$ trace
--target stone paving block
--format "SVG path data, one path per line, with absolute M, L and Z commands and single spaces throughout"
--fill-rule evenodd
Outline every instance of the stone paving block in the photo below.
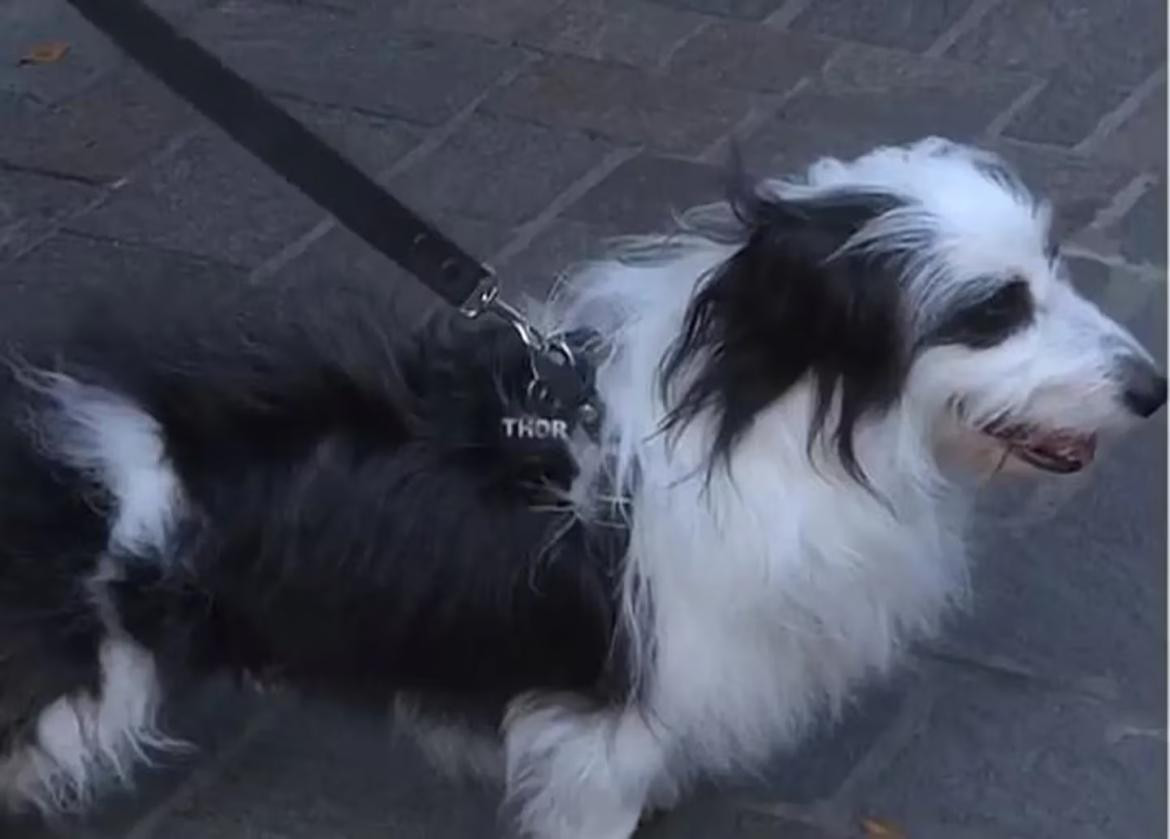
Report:
M 635 839 L 844 839 L 838 834 L 831 834 L 817 827 L 777 815 L 747 811 L 726 800 L 718 798 L 705 798 L 687 802 L 677 809 L 645 824 L 636 834 Z
M 109 182 L 121 177 L 168 141 L 193 126 L 199 118 L 189 107 L 141 70 L 127 68 L 105 79 L 85 95 L 47 109 L 35 105 L 29 100 L 0 97 L 0 160 L 11 165 L 61 173 L 95 181 Z
M 567 187 L 603 160 L 614 146 L 599 137 L 574 130 L 557 129 L 488 113 L 476 115 L 424 160 L 394 182 L 394 189 L 405 201 L 433 213 L 450 212 L 512 226 L 532 218 Z
M 1008 134 L 1031 140 L 1072 144 L 1088 135 L 1101 117 L 1120 102 L 1128 88 L 1142 81 L 1164 61 L 1164 44 L 1147 33 L 1165 30 L 1165 5 L 1157 0 L 1119 0 L 1106 6 L 1023 0 L 998 4 L 972 30 L 954 44 L 947 55 L 997 68 L 1017 68 L 1053 77 L 1048 89 L 1006 129 Z
M 753 20 L 761 20 L 781 6 L 785 0 L 655 0 L 653 1 L 668 6 L 687 9 L 717 16 L 739 18 Z
M 848 0 L 816 0 L 791 22 L 790 27 L 797 31 L 837 37 L 847 40 L 919 52 L 925 49 L 962 16 L 973 0 L 938 0 L 928 3 L 908 3 L 901 0 L 868 0 L 862 4 Z
M 44 105 L 55 103 L 85 90 L 99 77 L 122 61 L 117 48 L 62 0 L 7 0 L 0 8 L 0 92 L 16 94 Z M 60 60 L 44 64 L 22 63 L 22 59 L 36 46 L 51 42 L 68 44 L 68 50 Z
M 1167 167 L 1167 89 L 1164 82 L 1146 97 L 1138 110 L 1127 120 L 1093 147 L 1090 153 L 1097 157 L 1130 166 L 1165 172 Z
M 577 0 L 553 9 L 518 34 L 519 42 L 552 52 L 567 53 L 599 61 L 612 61 L 647 67 L 655 66 L 710 19 L 693 12 L 672 8 L 644 0 Z
M 915 684 L 915 676 L 907 669 L 892 675 L 873 680 L 858 692 L 836 722 L 826 720 L 789 754 L 778 756 L 766 774 L 762 785 L 753 785 L 770 801 L 804 805 L 831 800 L 836 795 L 859 763 L 894 725 L 906 709 L 906 694 Z
M 559 14 L 563 5 L 572 5 L 564 0 L 494 0 L 486 3 L 481 0 L 406 0 L 392 5 L 384 14 L 384 21 L 395 27 L 457 31 L 498 40 L 507 40 L 539 18 L 549 13 Z M 377 0 L 359 0 L 361 7 L 374 8 L 385 5 Z
M 668 152 L 695 155 L 726 134 L 751 109 L 754 100 L 748 95 L 704 86 L 677 82 L 660 75 L 645 73 L 635 69 L 568 56 L 551 56 L 524 71 L 512 84 L 489 97 L 485 107 L 495 112 L 553 125 L 592 131 L 619 141 L 644 144 Z
M 180 150 L 118 193 L 104 206 L 71 222 L 71 229 L 98 236 L 190 253 L 242 266 L 254 266 L 312 226 L 325 212 L 222 134 L 199 135 Z
M 115 294 L 133 294 L 133 290 L 147 283 L 166 283 L 175 288 L 215 289 L 234 286 L 244 279 L 237 270 L 223 263 L 126 243 L 102 242 L 60 233 L 0 271 L 0 294 L 5 302 L 0 308 L 0 345 L 20 346 L 29 341 L 58 340 L 65 322 L 70 316 L 80 291 L 106 289 Z
M 766 171 L 782 165 L 786 171 L 794 171 L 825 155 L 852 157 L 880 144 L 909 142 L 934 134 L 961 141 L 972 141 L 1035 80 L 1025 74 L 993 72 L 942 59 L 924 59 L 885 49 L 851 46 L 838 54 L 812 83 L 783 104 L 778 113 L 742 142 L 747 160 Z
M 444 121 L 484 91 L 501 74 L 525 60 L 522 50 L 452 33 L 402 34 L 373 12 L 356 16 L 318 6 L 298 6 L 295 15 L 285 6 L 259 0 L 229 0 L 200 18 L 194 34 L 237 70 L 268 89 L 323 103 L 349 106 L 432 125 Z
M 1058 239 L 1080 230 L 1133 179 L 1137 172 L 1132 168 L 1100 162 L 1063 150 L 1007 140 L 1001 140 L 987 145 L 1017 167 L 1027 186 L 1037 194 L 1050 200 L 1054 208 L 1053 228 Z
M 673 158 L 642 154 L 622 164 L 565 211 L 565 217 L 587 223 L 611 236 L 650 232 L 664 232 L 676 229 L 676 215 L 696 205 L 713 203 L 726 197 L 728 170 L 719 167 Z
M 1165 830 L 1164 802 L 1166 774 L 1164 738 L 1134 733 L 1108 708 L 1090 700 L 992 680 L 959 670 L 940 668 L 930 679 L 940 693 L 916 737 L 888 768 L 860 791 L 855 803 L 860 815 L 900 826 L 907 836 L 955 839 L 1089 839 L 1161 836 Z
M 1167 198 L 1166 181 L 1163 179 L 1153 184 L 1123 218 L 1119 224 L 1120 251 L 1129 261 L 1141 264 L 1150 264 L 1165 267 L 1167 263 Z
M 1108 86 L 1096 78 L 1083 78 L 1076 72 L 1058 71 L 1051 76 L 1043 89 L 1004 129 L 1004 136 L 1034 142 L 1070 146 L 1085 138 L 1105 114 L 1122 103 L 1129 91 L 1129 85 Z
M 786 32 L 754 24 L 728 21 L 711 25 L 681 47 L 669 63 L 668 72 L 673 76 L 704 83 L 771 93 L 787 93 L 800 79 L 816 74 L 840 44 L 820 37 Z
M 74 181 L 13 170 L 0 169 L 0 262 L 8 258 L 40 236 L 45 235 L 71 213 L 79 210 L 99 196 L 101 191 L 91 186 Z
M 404 744 L 394 744 L 386 717 L 338 709 L 294 707 L 205 789 L 197 790 L 173 807 L 172 815 L 146 839 L 206 839 L 210 837 L 279 837 L 283 839 L 322 839 L 327 836 L 354 839 L 480 839 L 495 835 L 498 794 L 473 787 L 454 787 L 436 775 Z

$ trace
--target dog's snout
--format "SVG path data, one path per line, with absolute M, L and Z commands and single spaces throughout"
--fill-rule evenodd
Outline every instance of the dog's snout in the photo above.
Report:
M 1122 396 L 1127 407 L 1134 413 L 1142 417 L 1149 417 L 1165 404 L 1167 397 L 1167 377 L 1147 359 L 1130 358 L 1123 362 L 1122 385 L 1123 389 Z

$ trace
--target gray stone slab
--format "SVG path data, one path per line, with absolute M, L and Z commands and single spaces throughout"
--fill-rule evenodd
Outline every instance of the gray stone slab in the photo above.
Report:
M 612 61 L 647 67 L 655 66 L 668 57 L 671 52 L 709 19 L 702 15 L 641 0 L 578 0 L 550 10 L 517 36 L 521 42 L 547 51 L 570 54 L 601 61 Z
M 940 694 L 913 741 L 888 767 L 861 790 L 855 803 L 859 815 L 898 825 L 907 836 L 958 839 L 1094 839 L 1163 836 L 1166 775 L 1164 739 L 1136 734 L 1109 708 L 1086 699 L 1034 689 L 962 671 L 940 668 L 930 679 Z
M 1096 78 L 1084 78 L 1076 71 L 1059 71 L 1052 74 L 1045 87 L 1004 129 L 1005 136 L 1033 142 L 1067 146 L 1072 146 L 1089 135 L 1103 116 L 1121 104 L 1129 92 L 1129 85 L 1108 86 Z
M 98 78 L 122 61 L 118 50 L 63 0 L 7 0 L 0 8 L 0 92 L 15 94 L 45 105 L 60 101 L 86 89 Z M 34 48 L 47 43 L 68 44 L 68 50 L 58 61 L 42 64 L 26 63 L 21 60 Z
M 746 159 L 767 171 L 780 167 L 789 171 L 796 170 L 824 155 L 851 157 L 880 144 L 909 142 L 933 134 L 961 141 L 974 139 L 1034 81 L 1026 74 L 993 72 L 942 59 L 925 59 L 879 48 L 852 46 L 840 52 L 811 84 L 782 105 L 778 114 L 743 141 Z
M 1166 183 L 1164 179 L 1155 183 L 1123 218 L 1119 224 L 1120 252 L 1130 261 L 1141 264 L 1150 264 L 1165 267 L 1167 263 L 1167 196 Z
M 257 83 L 276 91 L 323 103 L 355 107 L 428 124 L 441 123 L 480 94 L 499 76 L 525 59 L 523 52 L 515 48 L 453 33 L 426 33 L 404 34 L 395 30 L 374 11 L 359 16 L 335 12 L 320 6 L 300 6 L 294 15 L 287 6 L 255 0 L 229 0 L 199 19 L 196 34 L 231 65 Z
M 117 193 L 104 207 L 70 222 L 71 229 L 92 235 L 189 253 L 242 266 L 255 266 L 318 221 L 324 213 L 292 187 L 221 134 L 197 136 L 172 157 L 160 163 L 139 179 Z
M 761 20 L 780 6 L 785 0 L 653 0 L 661 4 L 678 8 L 688 9 L 712 15 L 753 20 Z
M 415 28 L 462 32 L 498 40 L 507 40 L 544 15 L 560 13 L 563 6 L 572 5 L 564 0 L 493 0 L 489 4 L 479 0 L 411 0 L 387 5 L 377 0 L 358 0 L 357 6 L 367 8 L 390 6 L 384 13 L 384 19 L 391 26 L 409 29 Z
M 105 79 L 85 95 L 51 108 L 42 108 L 27 100 L 0 97 L 0 160 L 13 165 L 66 174 L 95 181 L 108 182 L 118 179 L 172 139 L 193 126 L 198 119 L 195 112 L 141 70 L 128 68 Z
M 849 0 L 817 0 L 789 24 L 794 30 L 918 52 L 926 49 L 949 27 L 958 20 L 973 0 L 937 0 L 927 3 L 908 3 L 903 0 L 867 0 L 863 4 Z
M 394 182 L 394 189 L 403 199 L 434 214 L 449 212 L 509 226 L 531 219 L 576 180 L 602 161 L 614 147 L 603 139 L 576 130 L 553 128 L 488 113 L 477 114 L 425 159 Z
M 74 181 L 0 168 L 0 263 L 40 237 L 45 235 L 72 213 L 78 211 L 100 195 L 100 191 L 92 186 Z
M 1133 167 L 1148 168 L 1165 172 L 1167 165 L 1167 89 L 1164 83 L 1152 91 L 1133 115 L 1095 145 L 1091 151 L 1094 156 Z
M 1026 184 L 1036 193 L 1050 200 L 1055 210 L 1053 226 L 1058 238 L 1062 238 L 1086 226 L 1107 203 L 1138 174 L 1133 168 L 1095 161 L 1063 150 L 1007 140 L 1001 140 L 989 145 L 1018 168 Z
M 746 810 L 724 799 L 713 797 L 688 801 L 678 809 L 646 823 L 636 834 L 636 839 L 844 839 L 836 834 L 831 834 L 815 826 L 780 816 Z
M 703 83 L 773 93 L 787 93 L 800 80 L 818 73 L 839 44 L 820 37 L 781 31 L 755 24 L 728 21 L 711 25 L 681 47 L 671 60 L 667 71 L 672 75 Z
M 386 718 L 331 708 L 294 708 L 209 785 L 173 806 L 171 817 L 157 827 L 150 839 L 206 839 L 210 837 L 262 836 L 286 839 L 318 839 L 343 836 L 349 839 L 479 839 L 495 835 L 497 794 L 472 787 L 455 788 L 431 772 L 410 749 L 393 743 Z
M 1027 139 L 1071 144 L 1088 135 L 1101 117 L 1118 104 L 1128 88 L 1141 82 L 1164 61 L 1164 45 L 1147 33 L 1165 29 L 1165 5 L 1157 0 L 1119 0 L 1105 7 L 1080 3 L 1051 3 L 1040 0 L 1028 0 L 999 4 L 951 48 L 948 55 L 995 68 L 1020 68 L 1053 78 L 1050 87 L 1008 127 L 1008 134 Z
M 132 293 L 139 284 L 164 282 L 176 287 L 215 289 L 221 283 L 234 286 L 243 280 L 238 271 L 222 263 L 123 243 L 95 241 L 62 233 L 43 243 L 35 250 L 0 270 L 0 292 L 5 302 L 0 308 L 0 343 L 19 346 L 28 341 L 57 340 L 64 322 L 72 313 L 71 303 L 81 290 L 107 289 L 112 293 Z
M 565 211 L 565 217 L 586 223 L 608 235 L 621 235 L 650 232 L 664 232 L 677 228 L 676 215 L 689 208 L 722 200 L 726 194 L 727 172 L 719 167 L 666 157 L 642 154 L 622 164 Z
M 667 152 L 696 154 L 726 134 L 752 108 L 753 98 L 745 94 L 682 82 L 630 68 L 568 56 L 551 56 L 524 71 L 514 82 L 488 99 L 486 106 L 489 110 L 547 124 L 593 131 L 619 141 L 644 144 Z

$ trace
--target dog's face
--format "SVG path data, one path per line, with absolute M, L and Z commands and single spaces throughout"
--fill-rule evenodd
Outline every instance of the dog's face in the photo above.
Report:
M 858 424 L 897 411 L 930 438 L 936 457 L 949 467 L 998 468 L 1012 462 L 1055 473 L 1077 472 L 1092 460 L 1099 437 L 1112 435 L 1157 411 L 1166 400 L 1166 380 L 1136 339 L 1076 292 L 1049 235 L 1049 213 L 997 157 L 936 138 L 905 147 L 880 149 L 853 161 L 824 160 L 812 166 L 802 182 L 769 182 L 738 204 L 747 233 L 739 250 L 700 290 L 691 306 L 683 336 L 663 367 L 669 382 L 698 358 L 697 371 L 673 408 L 670 422 L 679 422 L 713 406 L 719 417 L 716 449 L 728 450 L 760 410 L 808 384 L 814 392 L 813 437 L 827 431 L 848 471 L 863 479 L 865 465 L 855 446 Z
M 1094 458 L 1099 438 L 1114 436 L 1157 411 L 1166 400 L 1166 379 L 1133 336 L 1076 291 L 1056 254 L 1047 255 L 1036 242 L 1030 260 L 1005 260 L 1003 250 L 973 256 L 968 291 L 944 308 L 914 361 L 907 382 L 907 394 L 938 414 L 938 444 L 947 458 L 980 471 L 1023 465 L 1054 473 L 1078 472 Z

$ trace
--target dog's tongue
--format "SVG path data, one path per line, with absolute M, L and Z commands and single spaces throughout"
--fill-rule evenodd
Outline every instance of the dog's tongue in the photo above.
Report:
M 1096 436 L 1064 431 L 1048 432 L 1032 431 L 1010 440 L 1009 446 L 1013 454 L 1032 465 L 1047 471 L 1069 473 L 1078 471 L 1091 462 L 1095 454 L 1096 444 Z

